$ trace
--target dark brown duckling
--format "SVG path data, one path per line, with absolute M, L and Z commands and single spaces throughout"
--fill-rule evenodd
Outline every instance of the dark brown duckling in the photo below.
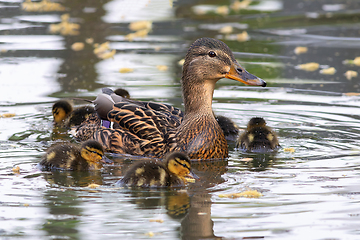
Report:
M 130 95 L 128 91 L 125 89 L 121 88 L 117 88 L 114 92 L 115 94 L 125 98 L 130 99 Z
M 237 140 L 239 133 L 239 128 L 230 118 L 220 115 L 216 115 L 215 117 L 224 134 L 226 140 L 229 141 L 235 142 Z
M 53 146 L 48 149 L 42 160 L 40 164 L 44 169 L 51 170 L 55 169 L 64 170 L 76 170 L 80 171 L 93 170 L 98 170 L 102 168 L 102 163 L 108 163 L 111 161 L 105 157 L 103 148 L 101 144 L 94 140 L 90 140 L 83 143 L 80 147 L 77 145 L 69 143 L 60 143 Z
M 53 106 L 52 111 L 53 116 L 55 125 L 58 126 L 70 128 L 71 127 L 78 126 L 85 121 L 88 117 L 90 114 L 95 113 L 95 109 L 91 106 L 84 106 L 73 109 L 73 108 L 70 102 L 66 100 L 60 100 L 56 102 L 55 102 Z
M 244 133 L 241 134 L 239 138 L 237 143 L 237 147 L 247 151 L 256 152 L 267 152 L 275 150 L 280 147 L 278 139 L 276 134 L 271 128 L 267 126 L 265 120 L 260 117 L 251 118 Z
M 178 187 L 185 186 L 186 182 L 185 177 L 198 178 L 191 170 L 191 163 L 189 158 L 185 153 L 175 152 L 168 155 L 164 161 L 164 162 L 157 160 L 151 160 L 141 161 L 133 164 L 127 171 L 122 179 L 118 181 L 119 186 L 136 187 Z
M 183 117 L 173 113 L 176 109 L 169 105 L 150 102 L 143 102 L 130 100 L 123 98 L 120 102 L 116 101 L 111 110 L 101 107 L 95 108 L 98 114 L 110 121 L 118 124 L 119 128 L 113 129 L 99 125 L 94 116 L 79 127 L 74 136 L 81 140 L 94 139 L 102 143 L 106 151 L 122 154 L 127 154 L 161 158 L 172 151 L 187 152 L 191 159 L 222 159 L 228 157 L 228 147 L 223 131 L 216 120 L 212 110 L 212 100 L 216 82 L 222 78 L 227 78 L 239 81 L 248 85 L 267 86 L 263 80 L 249 73 L 237 62 L 228 46 L 219 40 L 208 38 L 200 38 L 191 45 L 186 55 L 181 83 L 185 109 L 185 113 Z

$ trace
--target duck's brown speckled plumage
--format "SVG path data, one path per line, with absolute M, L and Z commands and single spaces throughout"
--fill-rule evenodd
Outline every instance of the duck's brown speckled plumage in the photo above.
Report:
M 41 160 L 40 165 L 43 169 L 51 170 L 55 169 L 80 171 L 91 170 L 97 170 L 102 168 L 102 162 L 104 158 L 104 152 L 103 148 L 101 144 L 93 140 L 88 140 L 80 146 L 74 144 L 68 143 L 59 143 L 49 148 L 46 153 Z
M 138 162 L 133 164 L 126 172 L 123 178 L 117 182 L 120 186 L 135 187 L 180 187 L 185 185 L 187 181 L 183 178 L 187 176 L 193 177 L 197 175 L 192 174 L 191 167 L 191 163 L 189 158 L 186 154 L 178 152 L 174 152 L 169 154 L 164 161 L 154 160 L 147 160 Z
M 76 137 L 83 140 L 91 138 L 101 142 L 106 150 L 116 153 L 124 153 L 162 158 L 167 153 L 173 151 L 183 151 L 188 153 L 191 159 L 203 159 L 226 158 L 228 154 L 227 143 L 222 130 L 216 120 L 212 110 L 212 100 L 215 83 L 222 78 L 227 78 L 243 82 L 250 85 L 267 85 L 264 81 L 249 73 L 237 63 L 231 51 L 226 44 L 218 40 L 207 38 L 202 38 L 195 41 L 188 50 L 183 68 L 182 85 L 183 98 L 185 107 L 185 115 L 180 115 L 173 107 L 163 104 L 147 102 L 146 103 L 122 98 L 107 115 L 107 119 L 120 125 L 115 129 L 105 128 L 88 120 L 77 129 Z
M 260 117 L 255 117 L 250 120 L 244 133 L 241 134 L 239 138 L 237 143 L 237 147 L 247 151 L 260 152 L 266 152 L 275 150 L 280 147 L 278 139 L 276 134 L 271 128 L 267 126 L 265 120 Z

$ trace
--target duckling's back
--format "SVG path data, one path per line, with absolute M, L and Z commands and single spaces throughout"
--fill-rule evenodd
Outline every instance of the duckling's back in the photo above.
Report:
M 70 144 L 58 144 L 53 146 L 48 149 L 40 164 L 44 169 L 51 170 L 57 169 L 62 170 L 88 170 L 88 164 L 85 159 L 81 157 L 79 149 L 76 145 Z
M 122 186 L 133 187 L 167 187 L 182 186 L 183 182 L 180 178 L 170 173 L 165 167 L 162 162 L 155 160 L 150 160 L 148 161 L 143 161 L 133 164 L 127 171 L 124 177 L 117 182 Z
M 272 130 L 271 128 L 265 126 L 263 127 L 255 127 L 249 130 L 245 130 L 247 131 L 241 135 L 239 139 L 238 146 L 245 150 L 249 151 L 262 152 L 270 151 L 274 150 L 280 146 L 276 135 Z

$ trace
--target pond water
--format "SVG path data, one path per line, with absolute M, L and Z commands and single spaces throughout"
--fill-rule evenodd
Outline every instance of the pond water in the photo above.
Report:
M 236 11 L 228 8 L 234 2 L 205 0 L 199 1 L 123 0 L 83 1 L 60 1 L 64 8 L 49 12 L 23 8 L 21 0 L 0 0 L 0 114 L 4 116 L 0 120 L 0 231 L 1 239 L 205 239 L 360 239 L 360 141 L 360 83 L 357 75 L 351 78 L 344 75 L 347 71 L 359 72 L 360 67 L 350 61 L 360 56 L 360 2 L 343 0 L 295 1 L 253 1 L 248 7 L 244 1 L 241 9 Z M 250 72 L 266 80 L 267 88 L 248 87 L 227 79 L 219 80 L 214 95 L 213 109 L 215 113 L 230 117 L 239 127 L 244 128 L 251 117 L 262 116 L 278 134 L 282 148 L 274 154 L 257 154 L 240 152 L 229 142 L 230 157 L 224 161 L 193 164 L 200 180 L 184 189 L 164 190 L 138 190 L 120 189 L 113 186 L 133 159 L 128 156 L 110 156 L 116 163 L 99 172 L 42 172 L 35 168 L 45 150 L 56 141 L 75 141 L 68 133 L 53 131 L 51 105 L 58 99 L 74 97 L 92 99 L 105 87 L 127 89 L 134 99 L 160 101 L 182 108 L 180 84 L 181 66 L 177 63 L 184 57 L 189 44 L 199 37 L 211 37 L 221 39 L 234 51 L 239 62 Z M 128 28 L 130 22 L 140 20 L 152 21 L 152 30 L 143 36 L 127 35 L 134 32 Z M 94 54 L 91 40 L 95 43 L 110 42 L 109 48 L 117 51 L 113 57 L 102 59 Z M 68 32 L 50 33 L 50 24 L 59 24 L 65 13 L 69 14 L 69 22 L 79 24 Z M 249 189 L 256 190 L 263 195 L 259 198 L 222 198 L 224 194 L 238 193 Z M 301 70 L 298 65 L 309 62 L 319 63 L 319 68 L 313 71 Z M 82 51 L 73 51 L 72 45 L 77 42 L 85 43 Z M 295 54 L 294 49 L 301 46 L 308 49 L 307 53 Z M 331 74 L 322 74 L 320 70 L 335 67 Z M 250 39 L 236 39 L 244 30 Z M 119 73 L 120 68 L 133 68 L 131 73 Z M 97 189 L 86 187 L 91 183 L 100 184 Z M 168 67 L 164 72 L 156 68 L 163 65 Z

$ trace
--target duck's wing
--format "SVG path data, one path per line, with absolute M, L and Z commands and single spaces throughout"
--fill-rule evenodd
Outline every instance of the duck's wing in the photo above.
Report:
M 147 103 L 142 106 L 128 102 L 115 103 L 112 110 L 108 113 L 107 118 L 109 121 L 114 122 L 117 128 L 108 128 L 101 126 L 101 121 L 97 115 L 90 116 L 76 131 L 75 136 L 82 141 L 89 139 L 94 139 L 100 142 L 104 147 L 108 151 L 116 153 L 138 155 L 161 157 L 170 145 L 171 146 L 175 130 L 181 123 L 182 118 L 170 114 L 171 108 L 165 107 L 165 111 L 162 111 L 163 107 L 161 104 L 153 104 Z M 143 107 L 150 104 L 151 108 Z M 158 111 L 153 109 L 161 109 Z
M 174 116 L 165 111 L 157 111 L 152 108 L 141 107 L 135 104 L 121 102 L 123 103 L 116 103 L 113 108 L 108 114 L 108 118 L 110 121 L 118 123 L 119 127 L 132 133 L 142 139 L 152 140 L 158 138 L 164 138 L 168 133 L 172 131 L 180 125 L 182 119 L 177 116 Z M 161 104 L 157 104 L 156 103 L 157 107 Z

